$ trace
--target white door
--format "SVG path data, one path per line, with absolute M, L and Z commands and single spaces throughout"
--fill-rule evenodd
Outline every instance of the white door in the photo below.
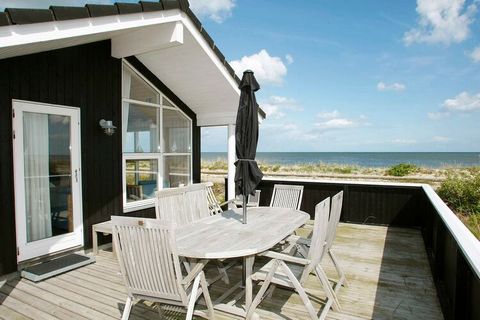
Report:
M 17 247 L 17 258 L 18 262 L 79 246 L 83 246 L 83 230 L 81 197 L 80 146 L 80 110 L 77 108 L 37 103 L 17 100 L 13 100 L 13 133 L 15 208 Z

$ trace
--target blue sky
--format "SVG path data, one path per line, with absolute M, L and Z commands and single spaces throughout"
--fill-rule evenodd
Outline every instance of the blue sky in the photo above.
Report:
M 190 0 L 191 5 L 218 46 L 240 75 L 247 68 L 253 69 L 262 87 L 256 98 L 269 116 L 260 127 L 259 151 L 480 151 L 480 2 L 472 0 L 450 0 L 344 1 L 214 0 Z M 202 130 L 202 151 L 226 151 L 226 128 L 207 128 Z M 0 1 L 0 7 L 45 6 L 47 2 L 76 5 L 85 1 L 70 0 L 42 1 Z M 88 3 L 108 3 L 113 1 L 101 0 Z

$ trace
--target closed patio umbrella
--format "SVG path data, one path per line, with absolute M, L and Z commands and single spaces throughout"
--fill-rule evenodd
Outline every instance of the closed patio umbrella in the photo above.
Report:
M 235 132 L 236 138 L 236 155 L 238 160 L 235 163 L 236 167 L 235 180 L 235 191 L 236 195 L 243 195 L 243 223 L 247 224 L 246 205 L 248 195 L 254 193 L 257 186 L 262 179 L 263 175 L 258 166 L 255 160 L 259 131 L 258 118 L 258 106 L 255 96 L 255 92 L 261 88 L 253 75 L 255 74 L 250 69 L 244 72 L 239 88 L 241 91 L 236 121 L 236 128 Z

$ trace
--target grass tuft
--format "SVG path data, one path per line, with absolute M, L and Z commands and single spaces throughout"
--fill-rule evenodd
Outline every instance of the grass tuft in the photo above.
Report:
M 416 165 L 404 163 L 400 163 L 391 167 L 386 171 L 386 175 L 393 176 L 401 177 L 417 172 L 419 168 Z

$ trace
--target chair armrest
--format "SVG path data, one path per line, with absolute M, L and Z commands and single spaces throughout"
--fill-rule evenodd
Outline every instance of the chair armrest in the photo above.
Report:
M 203 271 L 203 269 L 208 261 L 206 260 L 199 260 L 187 275 L 186 277 L 182 279 L 181 284 L 187 287 L 188 287 L 198 274 Z
M 227 204 L 232 204 L 236 209 L 237 207 L 235 203 L 235 200 L 234 199 L 230 199 L 230 200 L 225 201 L 219 204 L 220 206 L 221 207 L 222 207 Z
M 296 235 L 291 235 L 285 239 L 285 241 L 294 244 L 298 244 L 308 246 L 312 245 L 311 244 L 311 239 L 307 239 Z
M 280 253 L 272 251 L 266 251 L 259 254 L 257 255 L 274 259 L 283 260 L 281 261 L 293 263 L 295 264 L 306 265 L 310 264 L 311 261 L 307 259 L 296 257 L 291 256 L 283 253 Z

